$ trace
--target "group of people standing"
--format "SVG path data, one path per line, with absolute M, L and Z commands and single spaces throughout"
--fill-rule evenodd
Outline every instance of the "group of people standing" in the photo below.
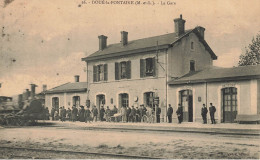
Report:
M 52 108 L 51 113 L 52 120 L 60 120 L 63 122 L 67 120 L 75 122 L 76 121 L 84 122 L 97 121 L 99 114 L 100 118 L 99 116 L 100 121 L 111 121 L 111 116 L 117 117 L 114 115 L 118 114 L 123 122 L 142 122 L 142 119 L 145 114 L 147 117 L 154 116 L 155 113 L 156 115 L 156 122 L 160 124 L 160 120 L 161 108 L 158 106 L 152 109 L 152 105 L 146 108 L 143 104 L 139 106 L 141 107 L 121 107 L 121 108 L 120 112 L 115 105 L 114 105 L 113 109 L 110 109 L 108 105 L 105 110 L 103 105 L 98 112 L 97 106 L 93 106 L 91 111 L 89 105 L 85 110 L 84 106 L 80 106 L 80 110 L 75 106 L 72 107 L 72 109 L 68 108 L 67 111 L 63 106 L 58 109 Z M 178 120 L 178 124 L 183 122 L 183 107 L 179 103 L 176 112 Z M 201 114 L 203 121 L 204 124 L 208 123 L 207 122 L 207 116 L 208 110 L 205 104 L 204 103 L 201 109 Z M 210 103 L 209 111 L 212 124 L 216 123 L 214 115 L 216 111 L 216 108 Z M 170 103 L 167 111 L 168 123 L 172 123 L 173 108 L 172 107 Z
M 153 110 L 152 106 L 147 107 L 147 108 L 142 104 L 141 103 L 140 107 L 136 107 L 132 106 L 131 108 L 127 106 L 128 107 L 122 107 L 120 112 L 121 112 L 120 116 L 122 116 L 122 122 L 142 122 L 143 115 L 144 116 L 149 116 L 147 117 L 153 116 L 154 112 L 155 114 L 155 108 L 156 110 L 156 122 L 159 123 L 160 123 L 160 119 L 161 109 L 160 107 L 155 107 Z
M 177 108 L 176 112 L 178 119 L 178 123 L 182 123 L 183 119 L 183 108 L 180 103 L 179 105 L 178 103 L 178 110 Z M 210 116 L 212 124 L 216 124 L 215 118 L 214 114 L 215 115 L 216 110 L 215 105 L 214 107 L 212 103 L 210 103 L 209 112 L 210 110 Z M 203 123 L 206 124 L 207 122 L 207 116 L 208 110 L 205 104 L 203 104 L 203 106 L 201 110 L 202 120 L 203 118 Z M 170 103 L 167 111 L 168 122 L 171 123 L 172 123 L 172 119 L 173 109 L 171 106 L 171 105 Z
M 67 111 L 63 106 L 58 109 L 52 108 L 51 113 L 52 120 L 59 120 L 63 122 L 67 120 L 75 122 L 76 121 L 84 122 L 97 121 L 98 119 L 98 110 L 96 106 L 93 106 L 91 111 L 89 106 L 85 108 L 84 106 L 80 106 L 80 108 L 75 107 L 77 106 L 72 106 L 72 109 L 68 108 Z M 105 111 L 104 106 L 101 106 L 99 117 L 100 121 L 108 121 L 109 118 L 118 112 L 118 110 L 115 105 L 114 107 L 111 111 L 108 106 L 106 110 Z
M 176 112 L 178 119 L 178 123 L 182 123 L 183 119 L 183 108 L 179 103 L 178 105 L 178 110 L 177 108 Z M 172 107 L 170 103 L 167 111 L 168 123 L 172 123 L 173 108 Z
M 110 109 L 108 105 L 106 109 L 105 110 L 104 106 L 101 106 L 100 113 L 100 121 L 107 121 L 107 122 L 111 120 L 111 116 L 112 116 L 118 113 L 118 110 L 116 106 L 114 105 L 113 109 Z M 96 108 L 95 115 L 96 113 L 95 120 L 96 122 L 97 120 L 97 115 L 98 111 L 95 105 L 94 108 Z
M 212 103 L 210 103 L 209 111 L 210 113 L 211 122 L 212 124 L 216 124 L 215 118 L 214 114 L 215 115 L 216 110 L 215 105 L 214 107 Z M 205 104 L 204 103 L 201 109 L 201 115 L 203 120 L 203 124 L 207 124 L 207 116 L 208 110 Z

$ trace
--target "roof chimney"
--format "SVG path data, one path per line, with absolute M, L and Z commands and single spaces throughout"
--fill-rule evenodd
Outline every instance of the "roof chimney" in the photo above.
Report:
M 103 35 L 99 35 L 101 36 L 98 36 L 99 40 L 99 50 L 104 50 L 107 46 L 107 37 Z
M 128 41 L 128 32 L 124 31 L 121 31 L 121 44 L 124 45 L 122 46 L 127 45 Z
M 79 77 L 81 76 L 78 75 L 73 76 L 75 77 L 75 82 L 79 82 Z
M 184 34 L 185 30 L 185 22 L 186 22 L 183 18 L 182 20 L 182 15 L 181 13 L 180 18 L 174 19 L 175 27 L 175 32 L 177 36 L 179 36 L 183 34 Z
M 203 39 L 204 39 L 204 36 L 205 28 L 204 28 L 200 26 L 196 27 L 196 28 L 200 34 Z
M 42 89 L 43 92 L 47 91 L 47 85 L 45 84 L 43 84 Z

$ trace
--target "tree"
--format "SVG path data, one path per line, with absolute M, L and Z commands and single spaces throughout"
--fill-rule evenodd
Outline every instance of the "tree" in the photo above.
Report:
M 252 39 L 252 43 L 247 47 L 246 48 L 246 53 L 240 55 L 238 64 L 239 66 L 254 65 L 260 64 L 260 34 L 257 34 L 256 38 L 254 38 Z

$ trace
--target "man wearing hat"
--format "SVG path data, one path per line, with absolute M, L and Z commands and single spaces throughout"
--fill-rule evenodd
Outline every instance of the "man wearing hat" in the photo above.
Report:
M 81 122 L 85 122 L 85 111 L 84 106 L 80 106 L 81 108 L 79 111 L 79 121 Z
M 171 106 L 171 105 L 170 103 L 167 111 L 168 122 L 171 123 L 172 123 L 172 119 L 173 109 Z
M 75 105 L 73 105 L 72 110 L 72 120 L 74 123 L 77 119 L 78 110 Z
M 140 114 L 140 110 L 137 105 L 136 110 L 136 122 L 141 122 Z
M 159 123 L 160 123 L 160 119 L 161 109 L 159 106 L 159 104 L 156 108 L 156 122 Z
M 108 122 L 111 120 L 111 110 L 110 110 L 108 105 L 106 110 L 105 111 L 105 115 L 107 123 Z
M 176 113 L 178 117 L 179 124 L 182 123 L 183 119 L 183 108 L 180 103 L 179 105 L 178 103 L 178 108 L 176 112 Z
M 216 124 L 214 115 L 216 111 L 215 105 L 214 107 L 212 103 L 210 103 L 210 107 L 209 108 L 211 120 L 212 124 Z
M 203 119 L 203 124 L 207 124 L 207 116 L 208 110 L 206 106 L 205 105 L 204 103 L 203 106 L 201 110 L 201 114 Z
M 141 110 L 140 114 L 141 118 L 141 121 L 142 123 L 142 119 L 144 115 L 146 115 L 147 110 L 144 105 L 144 104 L 139 105 L 141 106 L 141 108 L 140 112 Z
M 100 111 L 100 121 L 104 121 L 104 117 L 105 111 L 104 106 L 102 104 Z
M 94 121 L 94 119 L 96 123 L 97 122 L 98 110 L 96 106 L 94 105 L 92 108 L 93 119 L 91 120 Z

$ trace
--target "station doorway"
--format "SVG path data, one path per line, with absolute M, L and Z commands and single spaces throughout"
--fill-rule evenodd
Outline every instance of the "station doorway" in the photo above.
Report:
M 101 117 L 99 116 L 100 114 L 101 105 L 102 106 L 106 105 L 105 104 L 105 95 L 101 94 L 99 95 L 97 95 L 96 98 L 96 104 L 98 111 L 98 119 Z
M 222 93 L 223 113 L 223 122 L 226 123 L 234 123 L 237 115 L 237 88 L 233 87 L 227 87 L 229 88 L 224 88 L 222 89 Z
M 182 105 L 183 109 L 183 121 L 186 122 L 193 122 L 193 97 L 192 90 L 183 90 L 179 92 L 180 104 Z

